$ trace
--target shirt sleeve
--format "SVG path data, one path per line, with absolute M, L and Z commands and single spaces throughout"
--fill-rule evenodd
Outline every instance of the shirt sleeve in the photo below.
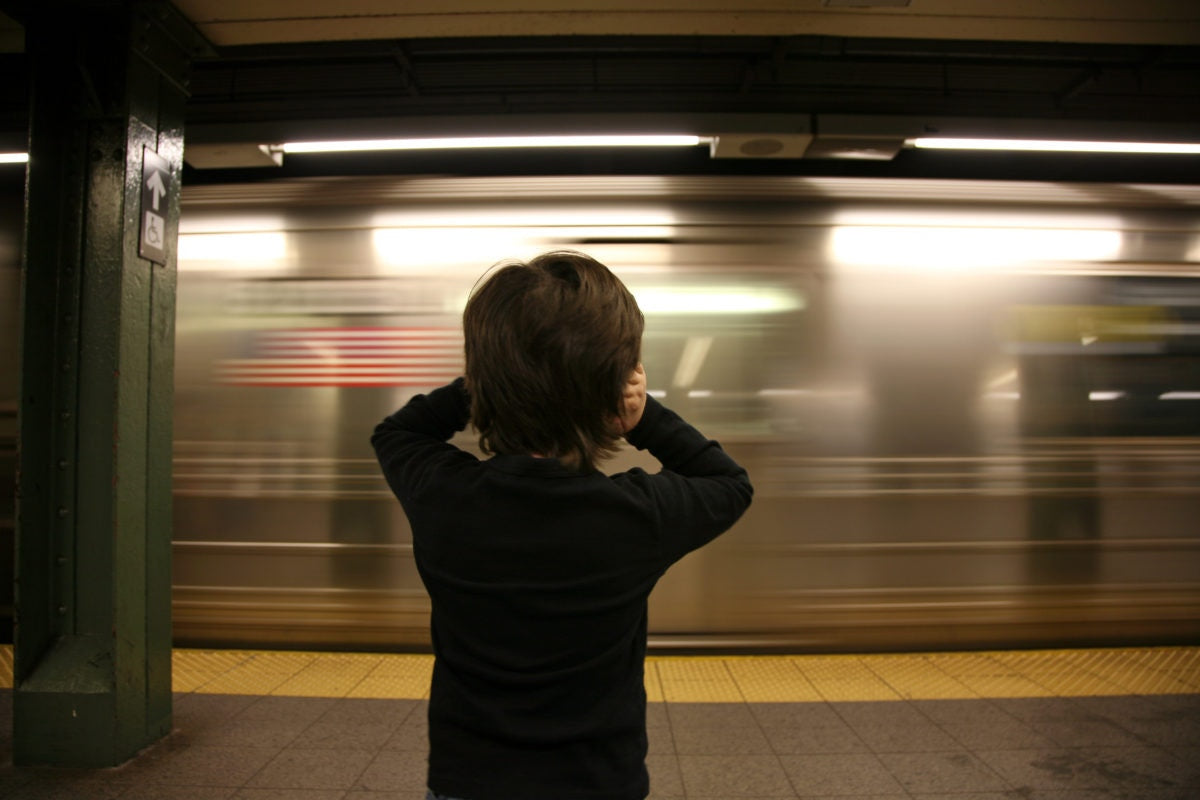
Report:
M 470 414 L 469 398 L 462 377 L 429 393 L 415 396 L 404 406 L 377 425 L 370 440 L 384 475 L 392 491 L 402 503 L 420 491 L 423 480 L 440 469 L 460 465 L 475 465 L 479 460 L 449 443 L 449 439 L 467 426 Z
M 648 495 L 658 514 L 661 537 L 669 558 L 676 559 L 706 543 L 730 528 L 750 506 L 753 488 L 746 470 L 731 458 L 716 441 L 707 438 L 675 413 L 648 395 L 642 419 L 625 437 L 630 444 L 653 455 L 664 467 L 654 476 L 637 469 L 617 477 L 631 482 Z

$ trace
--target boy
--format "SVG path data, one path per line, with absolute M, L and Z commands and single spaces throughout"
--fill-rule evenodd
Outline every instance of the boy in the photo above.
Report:
M 643 317 L 627 288 L 602 264 L 580 253 L 552 251 L 525 263 L 507 263 L 471 296 L 464 313 L 466 377 L 412 400 L 376 428 L 372 440 L 385 477 L 410 519 L 417 567 L 432 601 L 431 628 L 435 659 L 429 705 L 429 797 L 468 800 L 642 800 L 647 794 L 644 667 L 648 594 L 669 565 L 731 527 L 749 505 L 753 491 L 746 473 L 718 446 L 646 394 L 646 376 L 639 362 Z M 600 460 L 616 451 L 621 437 L 659 459 L 664 469 L 654 476 L 638 468 L 608 477 L 595 468 Z M 470 422 L 478 429 L 486 461 L 447 443 Z

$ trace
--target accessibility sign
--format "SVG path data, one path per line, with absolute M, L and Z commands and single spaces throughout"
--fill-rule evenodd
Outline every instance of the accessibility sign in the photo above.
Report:
M 169 199 L 172 195 L 173 183 L 168 161 L 144 145 L 143 156 L 140 208 L 141 217 L 139 239 L 139 256 L 164 266 L 167 262 L 166 239 L 166 224 Z

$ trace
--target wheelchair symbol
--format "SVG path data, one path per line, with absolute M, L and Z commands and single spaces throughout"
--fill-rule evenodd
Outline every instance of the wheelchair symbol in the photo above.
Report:
M 148 211 L 145 214 L 145 221 L 143 233 L 143 240 L 146 245 L 158 249 L 162 249 L 164 245 L 164 227 L 165 221 L 161 216 Z

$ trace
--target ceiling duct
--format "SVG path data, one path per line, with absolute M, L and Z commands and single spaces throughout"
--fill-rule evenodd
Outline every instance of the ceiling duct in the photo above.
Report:
M 792 159 L 803 158 L 813 140 L 812 133 L 777 134 L 779 133 L 748 134 L 724 134 L 713 136 L 710 147 L 711 158 L 759 159 L 763 158 Z

